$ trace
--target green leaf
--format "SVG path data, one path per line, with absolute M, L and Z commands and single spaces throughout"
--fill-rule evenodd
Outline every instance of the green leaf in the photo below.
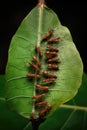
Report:
M 1 101 L 5 100 L 4 96 L 4 92 L 5 80 L 4 75 L 0 75 L 0 100 L 3 100 Z
M 29 120 L 26 119 L 20 116 L 16 113 L 9 110 L 5 102 L 4 96 L 4 92 L 5 80 L 4 76 L 5 77 L 4 75 L 0 75 L 0 130 L 12 130 L 10 129 L 15 130 L 23 130 L 23 127 L 24 129 L 27 123 L 28 125 Z
M 60 107 L 53 115 L 52 117 L 51 117 L 47 120 L 40 126 L 39 130 L 44 130 L 44 127 L 47 130 L 57 130 L 62 128 L 62 130 L 68 129 L 71 130 L 78 130 L 76 129 L 82 130 L 86 130 L 87 128 L 87 111 L 85 111 L 87 108 L 87 101 L 86 103 L 87 96 L 86 91 L 87 93 L 87 74 L 84 73 L 83 76 L 82 84 L 81 88 L 80 88 L 78 93 L 73 99 L 66 103 L 68 105 L 72 107 L 66 107 L 66 105 L 65 104 Z M 1 100 L 0 101 L 0 130 L 16 130 L 32 130 L 32 127 L 30 123 L 28 123 L 28 121 L 21 117 L 17 115 L 17 114 L 10 111 L 9 110 L 5 104 L 5 102 Z M 5 82 L 4 76 L 0 76 L 0 90 L 4 88 L 4 80 Z M 77 109 L 78 110 L 74 111 L 75 110 L 75 106 L 77 106 Z M 81 107 L 85 108 L 81 110 L 79 109 L 78 108 L 83 108 Z M 0 91 L 0 95 L 2 95 L 1 92 L 2 91 Z
M 37 95 L 35 94 L 42 94 L 43 90 L 38 93 L 37 93 L 36 89 L 36 85 L 39 84 L 43 86 L 44 85 L 42 81 L 44 80 L 43 71 L 47 70 L 50 73 L 54 74 L 58 77 L 57 78 L 50 86 L 49 82 L 48 82 L 49 90 L 45 95 L 43 99 L 43 101 L 45 101 L 53 107 L 47 115 L 48 116 L 52 115 L 58 107 L 60 105 L 66 102 L 75 96 L 78 91 L 78 89 L 80 86 L 82 81 L 83 65 L 79 53 L 74 44 L 71 35 L 69 31 L 66 27 L 62 26 L 56 14 L 50 9 L 46 6 L 39 5 L 34 8 L 26 17 L 22 22 L 16 33 L 13 37 L 10 45 L 9 52 L 8 61 L 6 69 L 6 94 L 5 96 L 7 104 L 9 105 L 12 110 L 14 110 L 21 115 L 27 118 L 29 118 L 33 112 L 37 118 L 39 114 L 39 112 L 43 112 L 43 110 L 47 110 L 44 107 L 44 106 L 38 109 L 35 108 L 35 102 L 32 98 L 32 97 Z M 60 63 L 57 64 L 57 68 L 59 65 L 59 70 L 53 70 L 55 69 L 50 70 L 47 66 L 47 62 L 45 60 L 47 56 L 46 55 L 46 48 L 48 44 L 47 41 L 42 41 L 42 37 L 48 34 L 49 30 L 52 30 L 50 29 L 54 30 L 52 37 L 55 38 L 55 37 L 59 37 L 60 38 L 58 41 L 54 42 L 52 46 L 59 49 L 58 56 L 56 57 L 60 59 Z M 36 76 L 37 72 L 38 71 L 28 64 L 29 62 L 33 62 L 32 57 L 36 56 L 42 64 L 41 68 L 39 73 L 41 77 L 38 81 L 36 77 L 32 81 L 28 79 L 27 76 L 28 72 L 30 74 L 34 73 L 35 75 Z M 40 58 L 38 52 L 37 54 L 34 47 L 39 46 L 43 54 L 43 58 Z M 39 62 L 34 63 L 37 65 L 38 63 Z
M 87 96 L 87 74 L 84 73 L 83 78 L 83 80 L 81 88 L 79 90 L 78 94 L 71 100 L 65 104 L 61 105 L 60 107 L 54 114 L 50 119 L 45 122 L 40 126 L 39 130 L 44 130 L 44 127 L 47 130 L 55 130 L 53 129 L 58 130 L 78 130 L 76 129 L 81 130 L 86 130 L 87 128 L 87 100 L 86 102 Z

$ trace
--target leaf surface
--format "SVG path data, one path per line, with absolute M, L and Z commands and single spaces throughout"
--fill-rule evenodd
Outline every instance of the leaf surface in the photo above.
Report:
M 77 50 L 75 45 L 73 42 L 71 35 L 69 31 L 66 27 L 62 26 L 56 14 L 50 9 L 46 6 L 43 7 L 37 6 L 25 17 L 17 31 L 13 37 L 10 45 L 9 52 L 8 61 L 6 69 L 6 100 L 11 109 L 14 110 L 21 115 L 27 118 L 29 118 L 33 112 L 38 117 L 39 112 L 45 108 L 39 110 L 35 108 L 35 101 L 32 100 L 32 97 L 37 95 L 35 87 L 37 83 L 38 84 L 43 85 L 42 80 L 44 79 L 43 72 L 43 71 L 47 70 L 51 73 L 56 74 L 57 78 L 55 82 L 50 86 L 49 87 L 49 91 L 45 94 L 44 101 L 48 102 L 52 107 L 51 111 L 49 112 L 47 116 L 50 116 L 58 107 L 60 105 L 64 103 L 74 97 L 78 91 L 78 89 L 80 86 L 82 81 L 83 65 L 78 50 Z M 53 47 L 55 47 L 59 49 L 58 56 L 59 59 L 60 57 L 59 69 L 58 71 L 52 70 L 48 70 L 47 66 L 47 62 L 45 61 L 46 57 L 46 53 L 47 41 L 43 42 L 41 42 L 42 37 L 48 33 L 53 28 L 54 32 L 52 37 L 60 37 L 59 41 L 53 44 Z M 34 73 L 36 74 L 36 70 L 32 69 L 31 65 L 30 67 L 28 62 L 32 62 L 32 57 L 35 56 L 41 61 L 42 65 L 40 71 L 41 78 L 38 81 L 36 78 L 32 81 L 28 79 L 26 75 L 29 73 L 29 74 Z M 35 50 L 35 46 L 39 46 L 40 47 L 43 54 L 43 57 L 40 59 L 38 55 Z
M 71 100 L 65 104 L 64 104 L 58 108 L 56 112 L 54 112 L 53 116 L 52 116 L 47 120 L 40 126 L 39 130 L 44 130 L 44 128 L 48 130 L 59 130 L 57 129 L 62 130 L 60 129 L 65 130 L 69 129 L 72 130 L 78 130 L 76 129 L 82 130 L 86 130 L 87 128 L 87 109 L 87 101 L 86 103 L 87 96 L 86 91 L 87 93 L 87 74 L 84 73 L 83 76 L 82 84 L 77 95 Z M 3 130 L 11 130 L 9 129 L 16 130 L 32 130 L 32 127 L 30 123 L 27 122 L 29 121 L 21 117 L 15 113 L 9 110 L 6 105 L 4 100 L 1 99 L 1 97 L 4 97 L 3 92 L 4 85 L 5 81 L 4 76 L 0 76 L 0 95 L 3 95 L 1 96 L 0 97 L 0 129 Z
M 5 76 L 4 75 L 0 75 L 0 130 L 12 130 L 10 129 L 15 130 L 23 130 L 23 129 L 29 121 L 30 120 L 28 120 L 23 117 L 22 117 L 16 113 L 12 111 L 10 111 L 6 104 L 4 97 L 4 93 L 5 83 Z
M 44 130 L 44 127 L 47 130 L 51 129 L 50 130 L 56 129 L 54 130 L 68 130 L 66 129 L 73 130 L 78 130 L 76 129 L 82 130 L 86 130 L 87 128 L 87 100 L 86 102 L 87 96 L 87 86 L 86 88 L 87 84 L 87 74 L 84 73 L 83 78 L 83 80 L 81 88 L 79 90 L 78 94 L 71 100 L 65 104 L 61 105 L 50 119 L 45 122 L 40 126 L 39 130 Z

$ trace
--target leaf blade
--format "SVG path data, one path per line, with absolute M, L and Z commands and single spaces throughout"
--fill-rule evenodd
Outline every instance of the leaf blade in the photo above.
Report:
M 82 84 L 77 95 L 71 100 L 68 102 L 60 106 L 54 114 L 54 115 L 47 120 L 42 124 L 41 125 L 39 129 L 40 130 L 44 130 L 45 127 L 47 130 L 51 129 L 50 130 L 56 129 L 55 130 L 61 129 L 59 130 L 65 130 L 67 129 L 74 130 L 72 129 L 77 130 L 77 129 L 82 130 L 87 129 L 87 104 L 85 98 L 86 100 L 87 94 L 85 94 L 85 93 L 87 89 L 86 85 L 87 83 L 87 74 L 84 73 L 83 76 L 82 80 Z M 83 101 L 83 105 L 82 103 Z M 71 120 L 70 118 L 71 116 Z
M 16 110 L 18 113 L 27 118 L 31 115 L 32 111 L 35 110 L 37 116 L 38 118 L 38 115 L 39 111 L 34 109 L 34 101 L 33 103 L 32 97 L 35 96 L 35 84 L 37 84 L 37 81 L 32 82 L 28 81 L 26 76 L 28 72 L 31 73 L 31 69 L 27 63 L 31 61 L 32 61 L 32 56 L 36 55 L 35 50 L 35 45 L 39 45 L 44 53 L 46 48 L 46 43 L 40 44 L 42 36 L 50 29 L 54 29 L 54 33 L 53 36 L 60 36 L 60 42 L 57 47 L 59 48 L 59 56 L 61 60 L 60 66 L 59 64 L 60 69 L 58 72 L 54 72 L 60 77 L 57 80 L 55 89 L 52 91 L 52 90 L 47 94 L 45 98 L 47 102 L 52 104 L 53 108 L 52 109 L 48 115 L 49 116 L 56 110 L 59 105 L 69 100 L 74 97 L 77 92 L 79 85 L 80 87 L 83 68 L 82 62 L 79 53 L 76 48 L 72 40 L 71 34 L 70 33 L 68 29 L 62 26 L 58 18 L 54 12 L 52 10 L 45 6 L 44 8 L 36 7 L 31 11 L 23 21 L 13 38 L 11 42 L 10 48 L 9 51 L 9 57 L 6 72 L 6 76 L 7 84 L 6 82 L 7 88 L 7 92 L 6 94 L 7 102 L 11 105 L 12 109 Z M 41 73 L 42 72 L 46 69 L 46 63 L 42 60 L 43 65 L 41 69 Z M 58 92 L 54 90 L 57 90 L 56 89 L 60 89 Z M 69 79 L 70 73 L 72 73 L 70 78 Z M 71 88 L 71 90 L 70 91 L 69 84 Z M 73 57 L 73 60 L 70 59 Z M 44 57 L 43 59 L 45 59 L 45 55 Z M 70 64 L 67 62 L 68 60 Z

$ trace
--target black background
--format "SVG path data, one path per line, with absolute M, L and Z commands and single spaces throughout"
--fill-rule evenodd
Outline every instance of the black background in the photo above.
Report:
M 87 49 L 86 44 L 87 38 L 87 34 L 86 29 L 87 31 L 87 24 L 86 20 L 87 14 L 87 7 L 86 5 L 87 3 L 83 1 L 82 2 L 78 2 L 74 1 L 75 2 L 70 1 L 70 2 L 62 0 L 46 0 L 46 4 L 57 14 L 62 24 L 63 25 L 68 27 L 72 35 L 73 39 L 73 40 L 75 43 L 77 48 L 80 53 L 84 66 L 84 71 L 87 72 L 87 59 L 86 61 L 87 53 L 86 55 Z M 12 37 L 18 28 L 24 17 L 36 6 L 37 2 L 37 0 L 18 0 L 6 1 L 2 0 L 4 1 L 0 1 L 0 74 L 4 74 L 5 72 L 6 62 L 7 64 L 8 51 L 9 45 Z

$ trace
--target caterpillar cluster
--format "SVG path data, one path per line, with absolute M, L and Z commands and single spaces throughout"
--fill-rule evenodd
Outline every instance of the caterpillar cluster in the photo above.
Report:
M 60 38 L 61 37 L 52 37 L 54 32 L 54 31 L 52 28 L 47 34 L 42 37 L 41 42 L 41 43 L 45 41 L 47 42 L 46 50 L 45 53 L 47 68 L 47 70 L 44 70 L 42 73 L 43 78 L 42 80 L 42 84 L 45 83 L 45 85 L 37 84 L 35 85 L 36 95 L 33 96 L 32 99 L 33 100 L 35 101 L 35 108 L 39 109 L 40 108 L 43 108 L 41 109 L 40 109 L 39 116 L 40 117 L 44 117 L 49 111 L 52 107 L 49 103 L 43 100 L 45 96 L 45 93 L 49 91 L 50 84 L 52 84 L 56 81 L 57 77 L 58 76 L 53 73 L 52 72 L 59 69 L 59 68 L 58 64 L 60 59 L 58 57 L 58 52 L 59 52 L 58 48 L 57 48 L 53 46 Z M 27 74 L 27 76 L 30 80 L 34 78 L 37 80 L 41 78 L 41 76 L 40 72 L 42 64 L 40 58 L 44 57 L 43 56 L 43 53 L 39 45 L 38 47 L 37 44 L 35 48 L 37 55 L 38 53 L 38 57 L 40 57 L 39 59 L 35 56 L 32 57 L 32 58 L 34 62 L 31 62 L 29 63 L 32 68 L 35 69 L 35 73 Z M 41 92 L 39 93 L 39 95 L 37 91 Z M 50 73 L 49 71 L 50 69 Z

